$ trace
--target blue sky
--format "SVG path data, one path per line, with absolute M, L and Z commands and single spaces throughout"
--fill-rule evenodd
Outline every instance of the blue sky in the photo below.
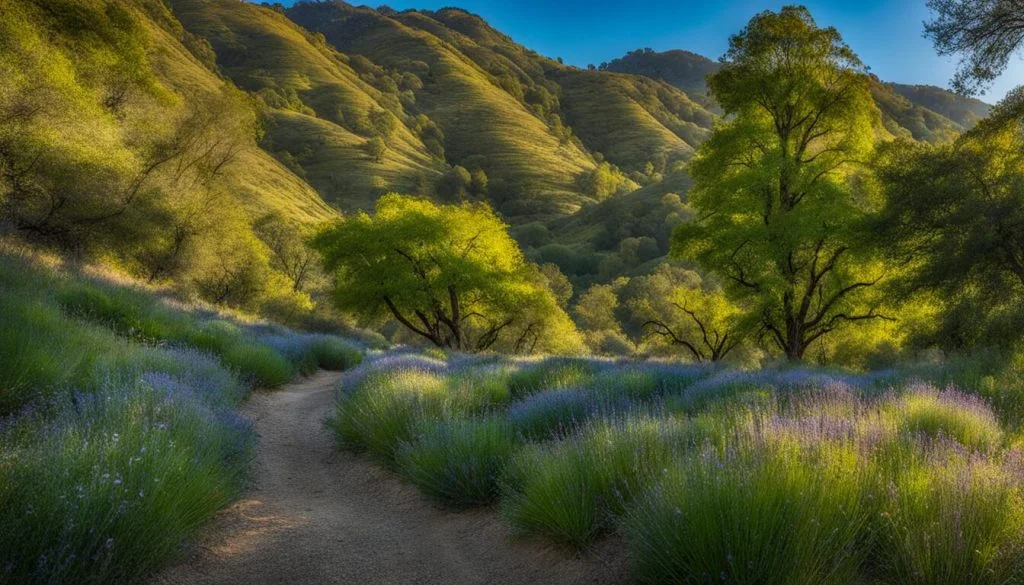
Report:
M 650 47 L 656 50 L 686 49 L 717 59 L 726 49 L 729 35 L 739 31 L 753 14 L 765 9 L 778 10 L 784 3 L 761 0 L 595 0 L 591 1 L 567 0 L 391 0 L 386 4 L 396 9 L 416 8 L 431 9 L 454 5 L 475 12 L 518 42 L 547 56 L 561 57 L 568 63 L 581 66 L 609 60 L 635 48 Z M 937 56 L 929 40 L 922 38 L 923 22 L 930 16 L 923 0 L 805 0 L 819 24 L 836 26 L 845 39 L 878 76 L 887 81 L 928 84 L 946 87 L 955 67 L 955 59 Z M 1015 86 L 1024 84 L 1024 60 L 1015 57 L 1010 68 L 983 99 L 993 103 Z

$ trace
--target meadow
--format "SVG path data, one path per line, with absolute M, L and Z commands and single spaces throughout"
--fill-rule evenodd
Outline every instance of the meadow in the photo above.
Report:
M 232 501 L 246 484 L 255 438 L 249 423 L 234 408 L 255 388 L 271 389 L 321 368 L 342 370 L 360 362 L 363 348 L 339 337 L 302 333 L 233 315 L 175 304 L 141 289 L 51 267 L 37 259 L 6 252 L 0 256 L 0 434 L 0 583 L 133 583 L 180 552 L 180 544 L 215 512 Z
M 859 374 L 797 367 L 745 371 L 715 366 L 570 358 L 514 358 L 431 354 L 388 354 L 368 362 L 342 380 L 333 427 L 343 448 L 366 453 L 444 506 L 459 509 L 486 505 L 497 509 L 515 534 L 544 540 L 572 554 L 612 536 L 626 548 L 631 578 L 638 583 L 996 584 L 1021 582 L 1024 557 L 1024 475 L 1019 451 L 1022 382 L 992 355 Z

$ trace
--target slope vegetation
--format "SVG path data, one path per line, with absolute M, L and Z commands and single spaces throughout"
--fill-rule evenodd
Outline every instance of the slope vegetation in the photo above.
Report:
M 308 33 L 271 8 L 228 0 L 172 0 L 171 7 L 187 29 L 212 44 L 220 69 L 240 87 L 256 95 L 267 110 L 264 147 L 305 177 L 325 199 L 343 209 L 369 208 L 377 196 L 388 190 L 415 192 L 420 184 L 437 180 L 443 165 L 425 146 L 420 137 L 409 126 L 409 117 L 398 99 L 370 85 L 349 64 L 349 59 L 326 45 L 321 37 Z M 383 152 L 373 153 L 369 144 L 376 136 L 384 141 Z

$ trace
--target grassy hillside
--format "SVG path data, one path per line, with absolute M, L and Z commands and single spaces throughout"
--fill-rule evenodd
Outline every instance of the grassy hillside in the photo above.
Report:
M 704 56 L 684 50 L 673 50 L 662 52 L 656 52 L 651 49 L 639 49 L 629 53 L 622 57 L 600 65 L 600 69 L 614 72 L 635 74 L 659 79 L 686 92 L 692 98 L 707 107 L 713 107 L 713 100 L 709 97 L 705 78 L 718 69 L 718 64 Z
M 150 0 L 138 0 L 139 17 L 136 22 L 147 35 L 147 50 L 155 74 L 163 86 L 176 93 L 179 107 L 187 107 L 190 102 L 209 101 L 228 87 L 216 72 L 212 56 L 203 42 L 186 31 L 163 3 Z M 285 166 L 250 142 L 238 151 L 236 161 L 225 170 L 227 180 L 240 202 L 254 215 L 261 215 L 270 211 L 277 211 L 304 223 L 315 223 L 333 218 L 336 214 L 309 185 Z M 166 116 L 168 112 L 146 112 L 145 117 Z
M 452 44 L 425 30 L 438 24 L 424 15 L 393 17 L 367 8 L 335 3 L 306 3 L 290 8 L 286 13 L 300 25 L 325 35 L 327 41 L 346 54 L 365 56 L 387 68 L 417 75 L 423 86 L 414 91 L 416 108 L 439 125 L 445 136 L 445 157 L 450 164 L 485 170 L 490 181 L 491 199 L 509 216 L 564 214 L 573 212 L 590 199 L 576 188 L 577 177 L 594 169 L 595 162 L 578 144 L 564 136 L 557 136 L 548 125 L 500 85 L 500 80 Z M 464 43 L 473 43 L 471 39 L 451 30 Z M 409 26 L 412 19 L 418 26 Z
M 977 99 L 964 97 L 934 86 L 924 85 L 907 85 L 889 82 L 888 86 L 896 93 L 906 98 L 913 103 L 938 113 L 952 120 L 964 129 L 972 127 L 981 119 L 989 115 L 993 107 Z
M 322 38 L 305 31 L 271 8 L 227 0 L 212 1 L 174 0 L 169 4 L 188 31 L 211 43 L 220 70 L 244 90 L 254 93 L 266 109 L 264 147 L 308 180 L 326 200 L 345 210 L 369 208 L 377 197 L 388 190 L 415 192 L 420 184 L 430 184 L 440 177 L 443 163 L 426 148 L 422 140 L 409 126 L 409 117 L 396 94 L 389 95 L 367 82 L 349 64 L 349 59 L 326 45 Z M 387 146 L 381 155 L 370 153 L 369 142 L 378 135 Z M 371 117 L 374 113 L 388 120 L 376 127 Z
M 977 100 L 960 96 L 940 88 L 928 86 L 911 86 L 896 84 L 884 84 L 876 79 L 872 89 L 876 102 L 883 114 L 883 124 L 890 134 L 936 143 L 947 142 L 957 134 L 971 127 L 982 117 L 986 115 L 990 107 Z M 682 90 L 710 110 L 717 110 L 706 84 L 706 76 L 719 68 L 716 62 L 691 52 L 678 50 L 659 52 L 648 49 L 638 49 L 622 57 L 600 65 L 603 70 L 642 75 L 662 80 Z
M 561 101 L 565 119 L 587 147 L 625 169 L 641 171 L 648 162 L 654 163 L 655 171 L 661 173 L 675 160 L 686 160 L 707 137 L 714 118 L 712 114 L 689 99 L 686 94 L 662 82 L 637 76 L 591 71 L 566 70 L 554 76 L 562 91 Z
M 304 228 L 338 216 L 310 186 L 258 146 L 259 118 L 251 99 L 217 74 L 211 47 L 185 30 L 161 1 L 149 0 L 118 1 L 106 0 L 20 0 L 7 3 L 0 15 L 0 75 L 6 80 L 0 95 L 0 208 L 5 226 L 24 237 L 79 257 L 104 259 L 143 279 L 176 285 L 186 294 L 253 310 L 290 305 L 289 312 L 310 305 L 308 294 L 283 283 L 287 278 L 255 228 L 256 221 L 275 212 L 297 237 Z

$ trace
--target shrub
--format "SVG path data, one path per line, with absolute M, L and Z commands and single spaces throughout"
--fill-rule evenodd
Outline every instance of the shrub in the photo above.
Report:
M 425 493 L 444 503 L 455 506 L 485 505 L 493 502 L 498 496 L 497 484 L 499 475 L 516 447 L 516 439 L 512 428 L 507 422 L 497 419 L 471 420 L 458 419 L 426 424 L 411 443 L 404 444 L 399 451 L 397 462 L 403 474 Z
M 965 454 L 962 450 L 938 443 L 917 452 L 918 461 L 902 466 L 887 494 L 884 512 L 878 516 L 880 537 L 881 571 L 888 582 L 912 585 L 990 585 L 1019 582 L 1024 554 L 1024 512 L 1019 471 L 982 456 Z
M 393 465 L 397 448 L 404 442 L 410 442 L 417 426 L 427 421 L 441 419 L 448 409 L 448 401 L 446 380 L 440 375 L 419 370 L 380 371 L 370 374 L 351 391 L 341 394 L 333 424 L 335 431 L 343 445 L 358 451 L 364 450 L 388 465 Z
M 320 367 L 327 370 L 338 371 L 350 369 L 360 364 L 362 360 L 362 351 L 355 346 L 339 338 L 324 336 L 317 336 L 312 343 L 312 350 Z
M 220 355 L 222 362 L 230 369 L 238 373 L 241 377 L 251 379 L 255 386 L 265 388 L 275 388 L 283 385 L 290 381 L 295 374 L 292 364 L 284 357 L 269 347 L 252 342 L 242 342 L 232 344 L 225 348 Z
M 544 440 L 569 434 L 598 411 L 599 407 L 592 395 L 585 390 L 574 389 L 551 390 L 539 393 L 515 404 L 508 410 L 508 418 L 518 433 L 530 440 Z

